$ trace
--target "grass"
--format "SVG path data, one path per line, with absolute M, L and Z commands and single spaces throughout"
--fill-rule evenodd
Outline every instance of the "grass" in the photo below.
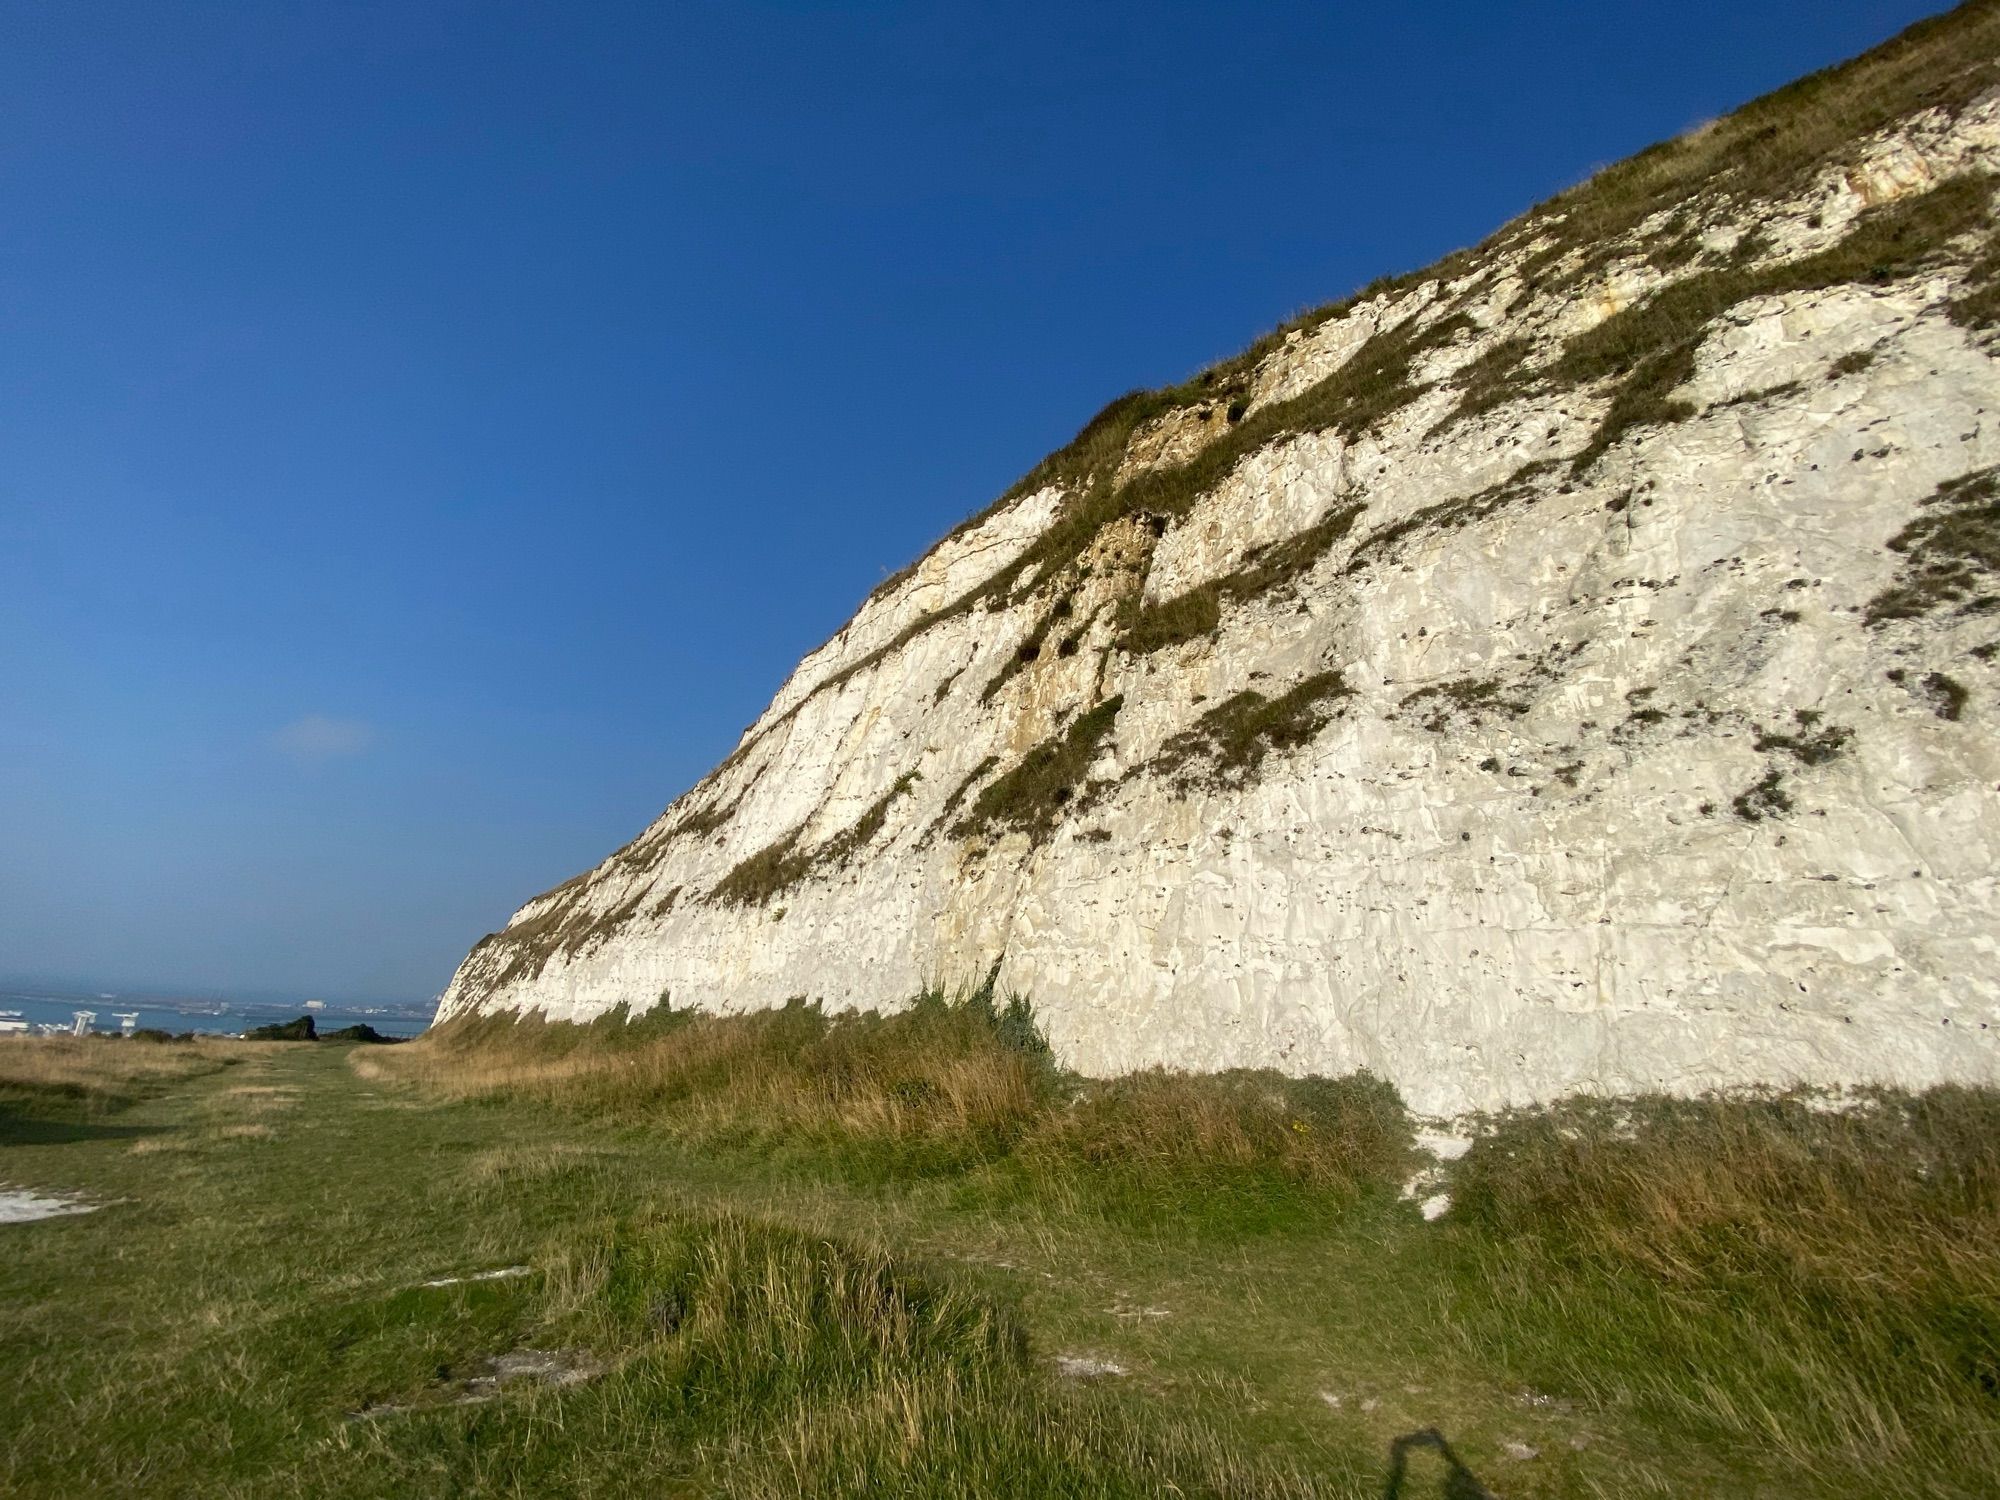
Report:
M 0 1379 L 24 1394 L 0 1435 L 0 1492 L 243 1496 L 716 1495 L 1378 1496 L 1399 1452 L 1415 1497 L 1448 1478 L 1421 1432 L 1435 1427 L 1482 1482 L 1513 1500 L 1612 1495 L 1983 1496 L 2000 1457 L 2000 1093 L 1967 1089 L 1876 1095 L 1848 1114 L 1804 1096 L 1569 1105 L 1501 1118 L 1454 1172 L 1452 1213 L 1429 1225 L 1394 1190 L 1408 1163 L 1408 1120 L 1380 1082 L 1151 1073 L 1091 1084 L 1053 1067 L 1022 1008 L 929 1001 L 893 1017 L 825 1018 L 807 1008 L 729 1020 L 657 1013 L 582 1027 L 464 1021 L 397 1049 L 200 1044 L 230 1064 L 132 1086 L 125 1071 L 146 1044 L 0 1040 L 0 1076 L 81 1078 L 123 1106 L 83 1123 L 58 1092 L 0 1120 L 8 1180 L 89 1195 L 96 1212 L 13 1227 L 0 1269 Z M 457 1404 L 496 1357 L 522 1350 L 592 1374 L 566 1386 L 525 1379 Z M 1058 1353 L 1116 1364 L 1124 1375 L 1066 1380 Z M 425 1284 L 520 1265 L 526 1275 Z M 948 1142 L 912 1170 L 909 1147 Z
M 990 754 L 983 757 L 959 783 L 948 796 L 933 827 L 948 826 L 953 815 L 974 786 L 990 774 L 999 765 L 999 757 Z
M 1786 729 L 1774 729 L 1760 725 L 1754 727 L 1753 748 L 1762 753 L 1780 751 L 1790 754 L 1803 765 L 1810 767 L 1827 764 L 1844 754 L 1853 737 L 1852 730 L 1837 724 L 1822 724 L 1823 715 L 1817 710 L 1794 710 L 1794 725 Z
M 1685 211 L 1695 199 L 1742 208 L 1802 190 L 1813 174 L 1849 159 L 1861 139 L 1925 108 L 1959 109 L 2000 80 L 2000 3 L 1972 0 L 1848 62 L 1798 80 L 1709 125 L 1649 148 L 1531 210 L 1484 241 L 1418 271 L 1379 279 L 1346 298 L 1303 314 L 1185 382 L 1121 395 L 954 536 L 1016 499 L 1054 485 L 1068 496 L 1059 519 L 1013 565 L 909 624 L 895 639 L 829 677 L 815 691 L 830 691 L 943 620 L 1013 593 L 1025 581 L 1051 585 L 1109 524 L 1137 515 L 1180 516 L 1251 452 L 1299 434 L 1333 430 L 1353 437 L 1407 406 L 1430 387 L 1416 372 L 1423 359 L 1474 328 L 1460 310 L 1425 311 L 1371 337 L 1342 367 L 1299 396 L 1252 410 L 1239 399 L 1257 365 L 1293 335 L 1305 335 L 1370 300 L 1467 275 L 1485 258 L 1541 241 L 1526 274 L 1540 292 L 1559 295 L 1621 253 L 1640 224 L 1663 209 Z M 1671 392 L 1690 352 L 1680 347 L 1710 318 L 1751 294 L 1899 275 L 1931 258 L 1945 238 L 1984 226 L 1983 188 L 1965 178 L 1940 190 L 1874 211 L 1835 249 L 1787 267 L 1756 268 L 1760 245 L 1747 243 L 1715 269 L 1672 283 L 1664 293 L 1572 341 L 1553 374 L 1566 387 L 1619 375 L 1613 421 L 1583 467 L 1633 425 L 1672 416 Z M 1132 437 L 1141 427 L 1179 409 L 1227 400 L 1236 416 L 1222 436 L 1182 464 L 1115 480 Z M 1452 378 L 1461 395 L 1444 426 L 1525 393 L 1523 342 L 1510 338 Z M 1979 259 L 1956 316 L 1973 327 L 1991 322 L 1995 258 Z M 1647 253 L 1676 269 L 1689 264 L 1688 230 L 1673 225 Z M 872 598 L 911 575 L 908 569 L 881 583 Z
M 801 826 L 745 858 L 724 875 L 709 894 L 713 901 L 736 906 L 764 906 L 774 897 L 823 869 L 844 865 L 878 836 L 894 803 L 908 792 L 921 773 L 910 771 L 900 776 L 854 823 L 811 849 L 800 849 Z
M 1155 603 L 1137 602 L 1127 611 L 1131 622 L 1119 640 L 1120 649 L 1139 656 L 1216 632 L 1224 603 L 1263 597 L 1306 576 L 1333 547 L 1350 534 L 1365 507 L 1356 504 L 1337 507 L 1311 526 L 1282 541 L 1249 549 L 1239 567 L 1170 599 Z
M 1732 798 L 1732 810 L 1739 819 L 1753 823 L 1783 816 L 1794 809 L 1795 801 L 1784 789 L 1784 773 L 1775 767 L 1766 770 L 1759 780 Z
M 1971 1493 L 1978 1473 L 2000 1473 L 2000 1211 L 2000 1094 L 1945 1086 L 1917 1096 L 1875 1095 L 1855 1114 L 1829 1114 L 1804 1095 L 1742 1100 L 1582 1102 L 1508 1121 L 1475 1148 L 1458 1176 L 1459 1214 L 1486 1246 L 1487 1286 L 1515 1291 L 1523 1303 L 1503 1332 L 1475 1315 L 1469 1339 L 1504 1337 L 1537 1379 L 1581 1393 L 1618 1393 L 1701 1442 L 1768 1454 L 1792 1474 L 1793 1493 L 1850 1485 L 1852 1493 Z
M 731 1019 L 656 1009 L 628 1023 L 621 1014 L 587 1027 L 503 1015 L 454 1021 L 403 1058 L 358 1064 L 370 1077 L 407 1078 L 460 1098 L 515 1096 L 596 1114 L 650 1118 L 671 1109 L 680 1127 L 698 1138 L 742 1139 L 771 1133 L 851 1157 L 876 1175 L 979 1160 L 1003 1151 L 1033 1114 L 1043 1093 L 1043 1062 L 1035 1047 L 997 1045 L 994 1019 L 976 1007 L 949 1006 L 934 997 L 891 1019 L 870 1015 L 835 1019 L 802 1002 Z
M 1942 483 L 1922 504 L 1919 515 L 1887 542 L 1903 559 L 1896 581 L 1868 602 L 1863 619 L 1874 628 L 1893 621 L 1920 620 L 1952 604 L 1963 610 L 1986 608 L 1996 597 L 1995 585 L 2000 579 L 2000 470 L 1989 466 Z
M 79 1119 L 96 1118 L 166 1090 L 169 1086 L 225 1068 L 247 1055 L 242 1044 L 205 1038 L 162 1042 L 93 1036 L 84 1038 L 7 1036 L 0 1050 L 0 1124 L 16 1113 Z
M 1027 636 L 982 688 L 978 699 L 982 707 L 987 704 L 1017 675 L 1040 658 L 1050 632 L 1060 623 L 1070 618 L 1073 612 L 1072 596 L 1064 593 L 1040 617 Z
M 1929 672 L 1920 680 L 1918 694 L 1938 718 L 1955 722 L 1961 718 L 1971 695 L 1963 685 L 1948 675 L 1940 672 Z
M 1309 743 L 1337 713 L 1339 703 L 1354 692 L 1339 671 L 1326 671 L 1310 676 L 1273 699 L 1253 690 L 1241 691 L 1202 715 L 1192 726 L 1169 739 L 1148 767 L 1149 773 L 1170 776 L 1183 791 L 1198 786 L 1237 787 L 1256 777 L 1270 751 L 1299 748 Z
M 1534 348 L 1534 341 L 1520 334 L 1501 339 L 1453 377 L 1460 390 L 1459 402 L 1431 430 L 1430 437 L 1440 436 L 1462 421 L 1473 420 L 1520 397 L 1522 364 Z
M 1990 229 L 1992 178 L 1969 172 L 1926 192 L 1870 210 L 1833 247 L 1792 261 L 1760 265 L 1748 260 L 1682 278 L 1571 339 L 1547 377 L 1559 389 L 1616 379 L 1611 403 L 1590 443 L 1572 460 L 1572 473 L 1581 474 L 1631 430 L 1643 424 L 1679 421 L 1693 414 L 1693 407 L 1671 395 L 1694 374 L 1695 353 L 1713 321 L 1744 300 L 1851 283 L 1883 284 L 1948 259 L 1955 239 Z
M 1370 533 L 1354 551 L 1348 562 L 1349 571 L 1358 572 L 1397 557 L 1409 542 L 1428 533 L 1471 525 L 1535 496 L 1537 479 L 1555 466 L 1552 460 L 1533 460 L 1522 465 L 1505 480 L 1467 495 L 1419 508 L 1406 517 Z
M 511 1097 L 598 1117 L 643 1121 L 705 1150 L 721 1143 L 805 1156 L 851 1181 L 873 1183 L 978 1171 L 979 1181 L 962 1189 L 995 1202 L 1048 1196 L 1130 1220 L 1171 1218 L 1186 1232 L 1236 1225 L 1239 1211 L 1277 1220 L 1316 1212 L 1398 1184 L 1409 1168 L 1408 1123 L 1393 1092 L 1372 1079 L 1292 1080 L 1261 1071 L 1202 1078 L 1152 1070 L 1102 1085 L 1060 1073 L 1021 1001 L 997 1007 L 983 994 L 957 1004 L 932 993 L 898 1013 L 829 1016 L 807 1003 L 728 1018 L 656 1010 L 628 1023 L 620 1013 L 586 1027 L 507 1015 L 454 1020 L 417 1047 L 355 1065 L 367 1078 L 408 1081 L 461 1098 Z
M 1417 714 L 1422 727 L 1434 733 L 1443 733 L 1461 715 L 1478 724 L 1487 713 L 1504 712 L 1515 717 L 1525 713 L 1530 705 L 1504 696 L 1507 685 L 1495 678 L 1480 679 L 1465 677 L 1423 687 L 1412 691 L 1401 700 L 1401 707 L 1408 708 Z
M 1530 211 L 1499 237 L 1508 242 L 1549 241 L 1538 260 L 1553 269 L 1563 258 L 1614 245 L 1658 212 L 1681 209 L 1698 195 L 1748 204 L 1799 190 L 1814 172 L 1846 158 L 1857 141 L 1925 108 L 1959 109 L 2000 77 L 2000 5 L 1976 0 L 1924 21 L 1861 56 L 1801 78 L 1723 117 L 1623 160 Z M 1661 244 L 1674 244 L 1678 232 L 1670 223 Z
M 1023 832 L 1038 844 L 1050 835 L 1067 809 L 1079 803 L 1085 779 L 1105 740 L 1112 734 L 1123 696 L 1113 696 L 1096 705 L 1029 751 L 1015 766 L 979 790 L 965 816 L 952 828 L 956 837 L 995 836 L 1011 831 Z

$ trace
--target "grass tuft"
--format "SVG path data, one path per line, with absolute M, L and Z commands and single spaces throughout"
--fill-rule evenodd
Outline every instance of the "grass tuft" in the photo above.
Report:
M 952 830 L 960 838 L 1020 831 L 1037 843 L 1044 841 L 1078 801 L 1086 775 L 1113 729 L 1123 696 L 1115 696 L 1098 704 L 1030 750 L 1018 764 L 980 790 L 966 815 Z
M 1169 739 L 1147 768 L 1151 773 L 1168 775 L 1184 792 L 1200 785 L 1218 788 L 1237 788 L 1255 778 L 1270 751 L 1300 748 L 1310 743 L 1337 713 L 1339 702 L 1354 693 L 1339 671 L 1327 671 L 1310 676 L 1273 700 L 1251 689 L 1239 692 L 1204 714 L 1192 726 Z
M 894 803 L 919 779 L 920 773 L 913 771 L 902 774 L 853 824 L 808 851 L 798 847 L 802 829 L 796 829 L 750 855 L 729 870 L 710 892 L 710 900 L 733 906 L 764 906 L 775 896 L 809 878 L 819 870 L 844 866 L 877 838 Z
M 1571 339 L 1549 374 L 1557 387 L 1574 387 L 1616 378 L 1611 404 L 1590 443 L 1572 460 L 1572 473 L 1582 474 L 1627 432 L 1643 424 L 1679 421 L 1693 414 L 1693 407 L 1671 395 L 1693 375 L 1695 352 L 1713 321 L 1744 300 L 1849 284 L 1882 285 L 1945 260 L 1958 237 L 1989 229 L 1993 179 L 1982 173 L 1967 173 L 1922 193 L 1865 212 L 1841 240 L 1828 249 L 1788 262 L 1758 265 L 1748 260 L 1680 279 Z
M 1944 482 L 1921 503 L 1919 515 L 1886 543 L 1904 559 L 1895 582 L 1868 602 L 1864 612 L 1865 623 L 1878 627 L 1892 621 L 1921 619 L 1949 605 L 1984 609 L 2000 583 L 2000 468 L 1987 467 Z

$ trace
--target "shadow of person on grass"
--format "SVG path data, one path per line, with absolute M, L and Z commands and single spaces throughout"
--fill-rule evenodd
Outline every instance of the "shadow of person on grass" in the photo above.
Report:
M 1395 1438 L 1390 1447 L 1390 1465 L 1382 1500 L 1418 1500 L 1415 1495 L 1405 1496 L 1410 1452 L 1414 1449 L 1428 1448 L 1438 1452 L 1448 1469 L 1441 1493 L 1442 1500 L 1498 1500 L 1463 1463 L 1440 1432 L 1434 1428 L 1427 1428 Z

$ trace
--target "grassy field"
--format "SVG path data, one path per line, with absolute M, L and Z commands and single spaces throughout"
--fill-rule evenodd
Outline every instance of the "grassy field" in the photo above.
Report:
M 0 1185 L 87 1194 L 95 1212 L 0 1228 L 0 1493 L 12 1495 L 1120 1495 L 1501 1496 L 1985 1496 L 2000 1466 L 2000 1097 L 1945 1089 L 1840 1114 L 1803 1099 L 1568 1106 L 1498 1122 L 1454 1169 L 1452 1212 L 1428 1224 L 1398 1190 L 1413 1165 L 1409 1126 L 1392 1092 L 1374 1081 L 1147 1075 L 1096 1085 L 1055 1071 L 1021 1013 L 929 1002 L 900 1017 L 833 1022 L 806 1007 L 725 1021 L 661 1016 L 582 1028 L 476 1022 L 400 1047 L 0 1040 Z

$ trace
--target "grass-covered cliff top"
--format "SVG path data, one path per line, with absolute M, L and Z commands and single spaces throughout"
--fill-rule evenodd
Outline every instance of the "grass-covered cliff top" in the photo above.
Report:
M 1673 215 L 1646 247 L 1664 271 L 1689 266 L 1702 254 L 1693 239 L 1701 220 L 1744 211 L 1803 191 L 1816 175 L 1850 160 L 1868 138 L 1924 110 L 1958 111 L 2000 83 L 2000 3 L 1968 0 L 1854 59 L 1806 76 L 1702 127 L 1648 148 L 1529 210 L 1480 243 L 1423 268 L 1380 278 L 1342 299 L 1320 306 L 1271 330 L 1241 352 L 1173 385 L 1127 393 L 1108 404 L 1067 444 L 1041 460 L 993 505 L 952 532 L 956 535 L 1020 496 L 1054 484 L 1072 495 L 1071 514 L 1000 586 L 1036 572 L 1070 544 L 1070 534 L 1105 524 L 1097 509 L 1122 493 L 1121 511 L 1157 509 L 1176 515 L 1246 453 L 1295 433 L 1335 424 L 1357 431 L 1414 396 L 1410 367 L 1415 357 L 1467 330 L 1467 323 L 1443 302 L 1421 329 L 1390 330 L 1363 347 L 1346 366 L 1299 397 L 1252 414 L 1248 399 L 1258 367 L 1292 340 L 1366 305 L 1436 283 L 1463 283 L 1516 250 L 1533 249 L 1520 269 L 1526 297 L 1557 296 L 1580 287 L 1632 249 L 1631 236 L 1658 214 Z M 1187 463 L 1118 480 L 1134 432 L 1176 411 L 1205 406 L 1224 408 L 1230 431 Z M 1614 340 L 1600 335 L 1564 375 L 1573 383 L 1602 378 L 1618 365 L 1602 357 L 1641 325 L 1632 318 Z M 1483 405 L 1517 382 L 1515 369 L 1497 360 L 1473 372 L 1467 398 Z M 894 592 L 915 565 L 877 585 L 871 599 Z M 1938 248 L 1935 234 L 1921 248 Z

